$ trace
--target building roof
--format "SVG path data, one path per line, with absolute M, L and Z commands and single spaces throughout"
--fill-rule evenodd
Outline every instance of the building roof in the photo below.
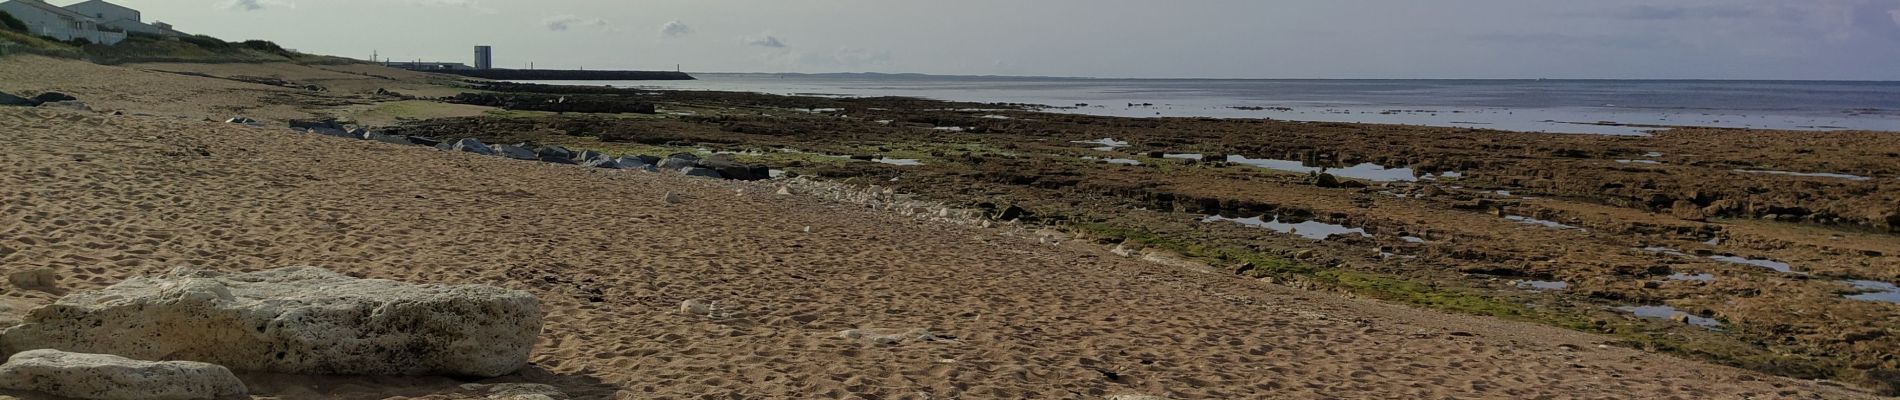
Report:
M 44 11 L 71 18 L 90 20 L 96 20 L 95 18 L 60 7 L 49 4 L 41 0 L 10 0 L 6 3 L 17 3 L 40 9 Z
M 110 7 L 130 12 L 136 16 L 140 16 L 142 14 L 138 10 L 105 1 L 106 0 L 89 0 L 87 1 L 66 6 L 64 7 L 70 10 L 72 7 L 76 7 L 84 5 L 96 5 Z

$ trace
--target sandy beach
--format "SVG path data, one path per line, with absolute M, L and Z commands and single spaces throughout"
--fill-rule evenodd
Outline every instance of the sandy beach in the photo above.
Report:
M 93 289 L 186 264 L 236 272 L 308 264 L 360 276 L 423 283 L 484 284 L 532 292 L 549 314 L 528 372 L 477 383 L 530 382 L 554 385 L 575 398 L 626 399 L 745 398 L 1211 398 L 1867 398 L 1870 394 L 1843 384 L 1778 377 L 1618 346 L 1606 337 L 1535 324 L 1425 310 L 1119 257 L 1087 240 L 1049 244 L 1032 229 L 936 223 L 778 189 L 779 183 L 714 181 L 661 173 L 598 170 L 328 137 L 220 122 L 235 114 L 277 121 L 364 103 L 379 84 L 361 74 L 400 74 L 372 68 L 318 78 L 330 91 L 318 93 L 161 72 L 165 66 L 111 67 L 30 57 L 0 59 L 0 91 L 61 91 L 85 99 L 95 111 L 0 108 L 0 266 L 10 270 L 51 266 L 59 276 L 55 290 L 2 289 L 0 317 L 16 317 L 23 307 L 49 303 L 68 291 Z M 458 381 L 442 378 L 370 378 L 245 375 L 256 399 L 484 398 Z M 244 66 L 268 73 L 310 76 L 323 67 Z M 840 332 L 900 333 L 888 344 Z M 707 312 L 680 312 L 685 301 L 708 303 Z

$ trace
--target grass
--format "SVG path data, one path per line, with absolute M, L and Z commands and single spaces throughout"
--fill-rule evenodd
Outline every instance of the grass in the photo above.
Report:
M 56 57 L 73 58 L 81 57 L 84 53 L 76 46 L 61 42 L 46 39 L 14 31 L 0 30 L 0 47 L 8 47 L 18 52 Z M 14 46 L 4 46 L 4 43 L 10 43 Z
M 313 55 L 286 50 L 266 41 L 249 41 L 241 43 L 230 43 L 204 36 L 172 38 L 135 34 L 114 45 L 89 44 L 84 46 L 13 31 L 0 30 L 0 42 L 12 42 L 12 51 L 62 58 L 79 59 L 101 64 L 117 64 L 151 62 L 222 63 L 254 63 L 287 62 L 309 64 L 335 64 L 357 62 L 352 60 L 337 57 Z

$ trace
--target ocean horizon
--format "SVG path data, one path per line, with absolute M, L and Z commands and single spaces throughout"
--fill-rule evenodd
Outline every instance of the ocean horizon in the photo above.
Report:
M 699 73 L 693 81 L 534 81 L 538 83 L 676 90 L 715 90 L 790 95 L 845 97 L 901 96 L 963 102 L 1047 105 L 1047 111 L 1127 117 L 1265 118 L 1300 121 L 1374 123 L 1580 134 L 1641 135 L 1672 127 L 1706 127 L 1820 131 L 1837 130 L 1900 131 L 1900 82 L 1870 81 L 1604 80 L 1527 79 L 1171 79 L 980 76 L 863 73 L 817 74 L 763 73 Z

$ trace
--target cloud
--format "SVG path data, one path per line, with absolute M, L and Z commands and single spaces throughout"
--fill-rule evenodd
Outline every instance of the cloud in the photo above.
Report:
M 497 14 L 498 10 L 483 5 L 477 0 L 404 0 L 410 4 L 415 5 L 437 7 L 462 8 L 486 14 Z
M 1545 32 L 1541 33 L 1487 33 L 1470 35 L 1469 38 L 1478 41 L 1506 44 L 1527 45 L 1542 47 L 1604 48 L 1623 49 L 1650 49 L 1682 46 L 1682 43 L 1665 37 L 1643 36 L 1628 34 L 1606 35 L 1574 35 Z
M 229 10 L 238 11 L 258 11 L 273 8 L 294 8 L 294 4 L 281 0 L 229 0 L 224 2 L 222 7 Z
M 762 35 L 758 36 L 750 37 L 744 39 L 744 43 L 748 45 L 771 48 L 786 48 L 787 46 L 784 42 L 772 35 Z
M 1601 12 L 1580 14 L 1584 16 L 1606 17 L 1617 19 L 1657 21 L 1664 20 L 1714 19 L 1733 19 L 1759 17 L 1764 13 L 1759 10 L 1735 6 L 1662 6 L 1640 5 Z
M 1893 21 L 1896 26 L 1900 26 L 1900 9 L 1896 9 L 1888 11 Z
M 695 31 L 691 27 L 677 20 L 673 20 L 663 24 L 660 30 L 660 38 L 677 38 L 686 36 L 691 34 Z
M 610 25 L 607 21 L 597 18 L 584 18 L 573 15 L 557 15 L 543 19 L 542 23 L 548 30 L 552 31 L 561 32 L 568 31 L 576 27 L 596 27 L 604 30 L 608 30 Z
M 760 36 L 749 36 L 749 38 L 745 38 L 745 44 L 750 45 L 758 45 L 758 47 L 773 47 L 773 49 L 783 49 L 786 43 L 779 39 L 779 36 L 771 36 L 771 34 L 760 34 Z

